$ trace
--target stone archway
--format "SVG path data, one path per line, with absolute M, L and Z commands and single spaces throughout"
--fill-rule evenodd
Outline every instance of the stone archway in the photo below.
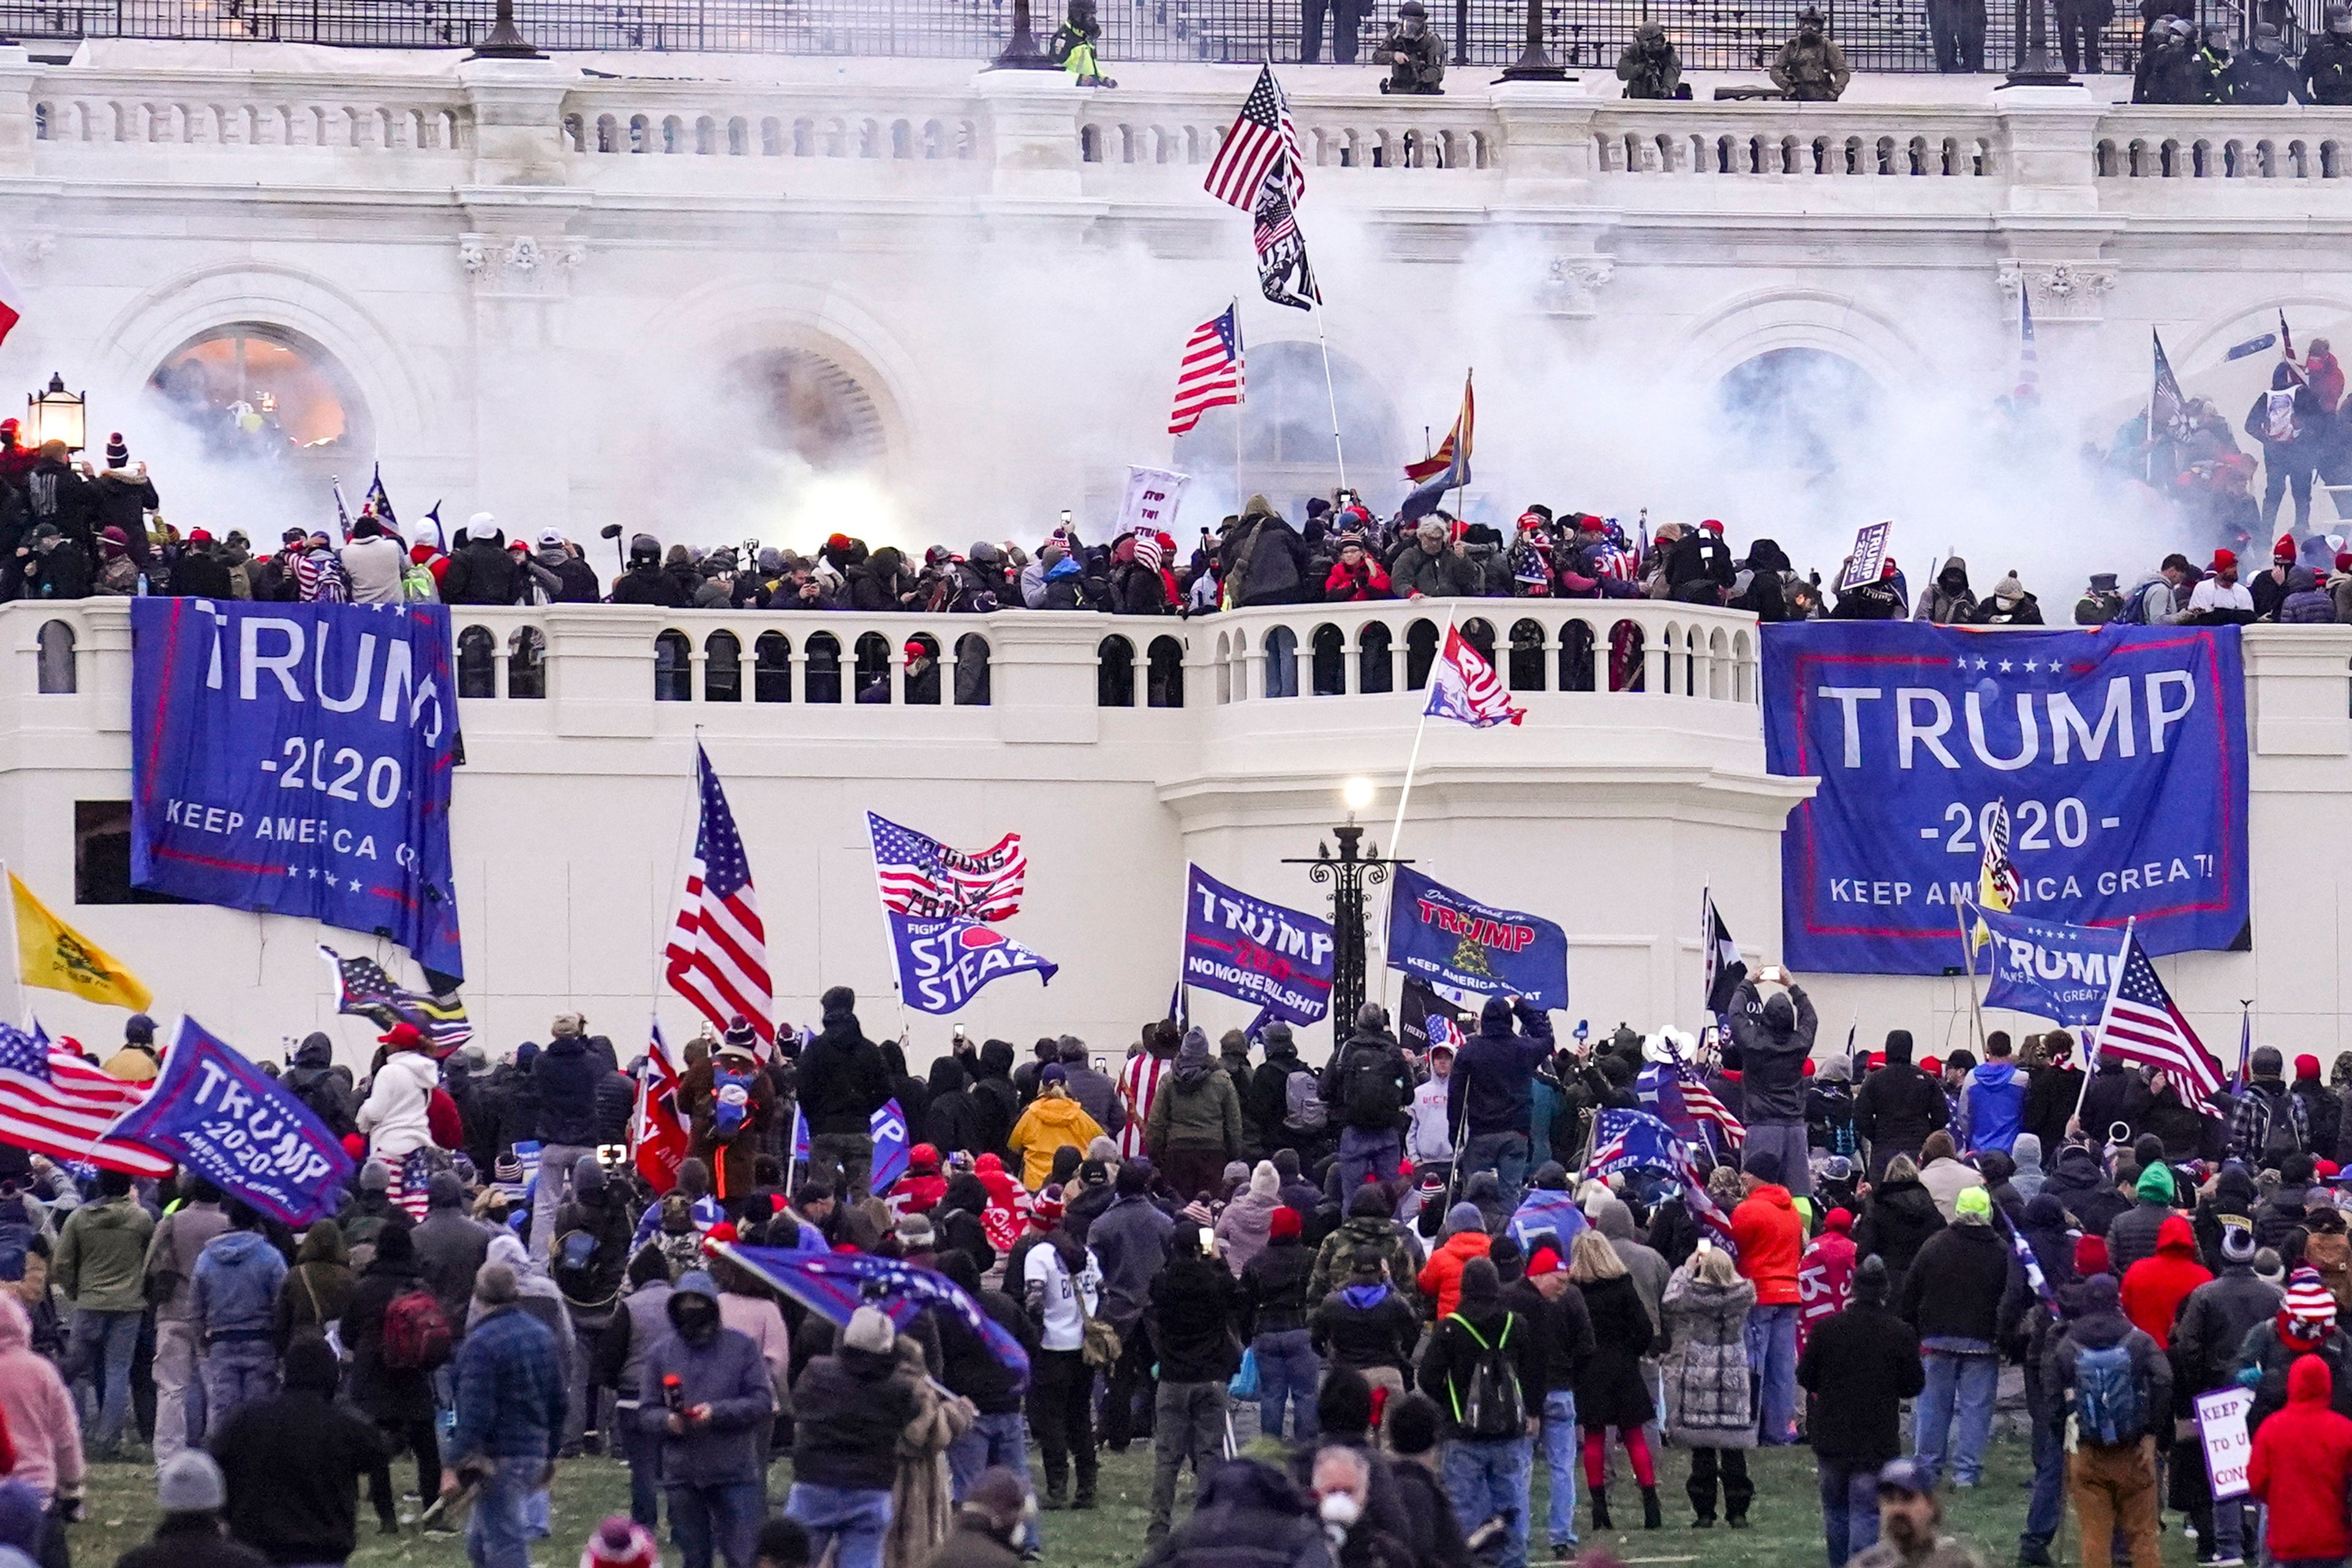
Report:
M 335 476 L 362 474 L 376 450 L 373 416 L 352 375 L 333 353 L 304 333 L 270 323 L 248 321 L 226 323 L 193 335 L 161 361 L 148 378 L 147 388 L 197 441 L 207 457 L 278 470 L 299 481 L 331 482 Z

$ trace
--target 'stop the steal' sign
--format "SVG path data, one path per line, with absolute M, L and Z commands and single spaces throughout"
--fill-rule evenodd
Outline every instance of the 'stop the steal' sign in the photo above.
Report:
M 1327 1016 L 1334 974 L 1335 942 L 1332 925 L 1319 919 L 1247 895 L 1191 865 L 1188 879 L 1182 982 L 1262 1005 L 1272 1017 L 1304 1026 Z
M 133 879 L 139 887 L 201 902 L 318 919 L 341 929 L 390 935 L 428 968 L 457 980 L 464 973 L 447 830 L 457 731 L 448 611 L 439 605 L 239 604 L 173 596 L 132 600 Z
M 1789 968 L 1839 973 L 1938 973 L 1961 965 L 1957 903 L 1975 895 L 1988 820 L 2003 805 L 2012 825 L 2009 852 L 2022 883 L 2018 912 L 2041 921 L 2117 927 L 2136 916 L 2139 940 L 2151 954 L 2230 946 L 2245 926 L 2248 910 L 2246 744 L 2241 652 L 2237 627 L 2105 627 L 2091 631 L 1969 631 L 1910 623 L 1822 622 L 1771 625 L 1762 629 L 1768 763 L 1772 773 L 1818 778 L 1816 797 L 1792 813 L 1783 835 L 1784 954 Z

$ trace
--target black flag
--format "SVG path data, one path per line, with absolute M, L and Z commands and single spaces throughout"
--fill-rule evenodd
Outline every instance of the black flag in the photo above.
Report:
M 1464 1014 L 1438 995 L 1419 979 L 1406 978 L 1402 985 L 1397 1023 L 1400 1040 L 1407 1050 L 1423 1057 L 1433 1045 L 1444 1045 L 1458 1050 L 1463 1041 Z
M 1727 1016 L 1732 1000 L 1748 973 L 1736 940 L 1730 935 L 1717 907 L 1712 903 L 1711 891 L 1704 896 L 1706 991 L 1706 1011 L 1719 1019 Z
M 1322 302 L 1286 183 L 1285 165 L 1278 162 L 1264 183 L 1253 210 L 1254 241 L 1258 259 L 1262 292 L 1269 302 L 1306 310 Z

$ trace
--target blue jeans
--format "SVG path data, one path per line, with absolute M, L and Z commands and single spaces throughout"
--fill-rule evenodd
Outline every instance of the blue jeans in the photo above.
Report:
M 829 1545 L 838 1544 L 835 1568 L 880 1568 L 884 1541 L 891 1518 L 891 1493 L 887 1490 L 842 1488 L 796 1483 L 791 1488 L 784 1513 L 805 1527 L 810 1536 L 810 1562 L 821 1562 Z
M 272 1342 L 267 1339 L 215 1342 L 207 1346 L 204 1368 L 206 1393 L 207 1442 L 219 1436 L 229 1418 L 244 1405 L 274 1398 L 279 1391 L 279 1362 Z
M 615 1419 L 621 1427 L 621 1447 L 630 1472 L 631 1519 L 650 1531 L 657 1529 L 659 1518 L 661 1432 L 641 1431 L 635 1426 L 635 1409 L 619 1411 Z
M 1320 1363 L 1311 1345 L 1309 1330 L 1300 1329 L 1257 1334 L 1252 1342 L 1260 1375 L 1260 1427 L 1262 1434 L 1280 1439 L 1283 1434 L 1286 1400 L 1293 1411 L 1293 1436 L 1300 1443 L 1312 1443 L 1319 1435 L 1316 1406 Z
M 467 1531 L 467 1558 L 473 1568 L 530 1568 L 528 1532 L 525 1519 L 526 1502 L 547 1462 L 542 1458 L 505 1458 L 495 1460 L 489 1472 L 483 1478 Z
M 1924 1353 L 1926 1384 L 1915 1405 L 1914 1426 L 1915 1452 L 1933 1479 L 1941 1479 L 1956 1404 L 1958 1426 L 1957 1447 L 1950 1451 L 1951 1479 L 1958 1485 L 1973 1486 L 1980 1477 L 1983 1451 L 1990 1437 L 2000 1365 L 1996 1356 L 1928 1351 Z
M 69 1384 L 79 1384 L 88 1377 L 93 1388 L 91 1403 L 99 1407 L 96 1450 L 102 1456 L 110 1456 L 119 1446 L 131 1414 L 130 1378 L 143 1317 L 142 1311 L 101 1311 L 76 1310 L 69 1324 Z
M 1829 1568 L 1843 1568 L 1845 1562 L 1876 1543 L 1879 1531 L 1879 1512 L 1876 1496 L 1876 1478 L 1880 1467 L 1857 1465 L 1837 1460 L 1817 1459 L 1817 1470 L 1823 1517 Z
M 2024 1528 L 2020 1536 L 2020 1554 L 2046 1553 L 2063 1522 L 2066 1494 L 2066 1469 L 2062 1421 L 2033 1420 L 2032 1436 L 2032 1481 Z M 2029 1407 L 2039 1402 L 2029 1394 Z
M 1337 1159 L 1343 1205 L 1367 1180 L 1391 1181 L 1398 1175 L 1403 1156 L 1402 1132 L 1391 1130 L 1381 1133 L 1347 1126 L 1341 1130 L 1338 1145 Z
M 1745 1335 L 1748 1357 L 1756 1373 L 1760 1404 L 1760 1441 L 1768 1446 L 1791 1443 L 1796 1395 L 1795 1375 L 1797 1305 L 1752 1306 L 1746 1318 Z
M 765 1511 L 765 1489 L 762 1481 L 755 1480 L 704 1486 L 672 1486 L 667 1489 L 671 1513 L 672 1542 L 680 1551 L 682 1568 L 711 1568 L 715 1554 L 723 1557 L 728 1568 L 754 1568 L 758 1534 Z
M 1483 1169 L 1496 1172 L 1505 1208 L 1515 1211 L 1522 1198 L 1531 1145 L 1528 1134 L 1517 1132 L 1475 1134 L 1466 1140 L 1459 1164 L 1465 1187 L 1469 1177 Z
M 1027 1458 L 1027 1435 L 1024 1416 L 1020 1410 L 1008 1413 L 979 1415 L 970 1428 L 951 1443 L 946 1454 L 950 1462 L 953 1499 L 960 1503 L 973 1481 L 987 1469 L 1003 1465 L 1020 1477 L 1025 1488 L 1033 1489 Z M 1034 1517 L 1022 1527 L 1030 1549 L 1042 1549 L 1042 1534 Z
M 1547 1394 L 1542 1408 L 1542 1444 L 1549 1479 L 1549 1541 L 1555 1546 L 1577 1544 L 1579 1539 L 1573 1524 L 1579 1438 L 1573 1390 L 1557 1390 Z
M 1507 1537 L 1496 1568 L 1527 1568 L 1531 1452 L 1530 1440 L 1524 1438 L 1476 1441 L 1456 1438 L 1445 1444 L 1443 1477 L 1448 1497 L 1465 1532 L 1490 1519 L 1499 1517 L 1507 1521 Z

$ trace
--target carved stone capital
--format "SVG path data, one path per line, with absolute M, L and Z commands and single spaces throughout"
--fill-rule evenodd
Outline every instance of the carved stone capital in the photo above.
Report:
M 2105 300 L 2117 284 L 2118 269 L 2114 264 L 2096 260 L 2056 261 L 2002 259 L 1999 265 L 1998 282 L 2005 300 L 2013 306 L 2023 289 L 2037 321 L 2092 322 L 2103 320 Z
M 5 251 L 14 269 L 23 277 L 37 280 L 46 269 L 46 264 L 57 250 L 57 239 L 53 231 L 43 229 L 19 231 L 6 245 Z
M 1596 317 L 1599 310 L 1598 296 L 1614 279 L 1614 262 L 1608 258 L 1588 257 L 1553 257 L 1537 288 L 1538 309 L 1555 318 L 1587 320 Z
M 478 292 L 498 296 L 559 298 L 568 292 L 571 277 L 585 258 L 585 246 L 580 239 L 560 235 L 544 237 L 530 234 L 497 235 L 469 232 L 459 237 L 457 259 Z

